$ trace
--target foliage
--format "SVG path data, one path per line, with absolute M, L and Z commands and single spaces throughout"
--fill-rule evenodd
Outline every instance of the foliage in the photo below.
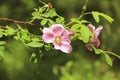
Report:
M 82 41 L 84 42 L 82 43 L 88 44 L 90 39 L 92 39 L 94 36 L 90 29 L 86 26 L 87 23 L 91 23 L 88 21 L 81 18 L 84 17 L 84 14 L 87 14 L 83 12 L 87 9 L 85 8 L 83 8 L 83 11 L 79 18 L 72 18 L 70 23 L 69 23 L 65 25 L 65 20 L 64 19 L 63 17 L 58 15 L 56 12 L 55 8 L 53 8 L 51 3 L 46 3 L 42 2 L 44 5 L 41 7 L 40 7 L 33 12 L 32 15 L 33 16 L 31 21 L 33 22 L 34 21 L 37 19 L 39 20 L 40 24 L 41 25 L 44 27 L 40 28 L 40 32 L 42 32 L 42 29 L 47 26 L 49 27 L 50 26 L 53 24 L 60 24 L 64 25 L 65 28 L 68 29 L 69 29 L 69 28 L 75 32 L 76 32 L 75 35 L 74 34 L 72 38 L 73 40 L 78 39 Z M 27 29 L 23 29 L 20 25 L 17 24 L 18 28 L 16 28 L 16 29 L 9 26 L 5 26 L 4 28 L 0 28 L 0 38 L 2 39 L 4 36 L 7 37 L 15 38 L 16 40 L 20 40 L 25 46 L 29 48 L 29 47 L 32 48 L 40 49 L 41 52 L 42 50 L 46 44 L 42 39 L 41 35 L 31 34 Z M 111 23 L 114 21 L 111 17 L 103 13 L 95 11 L 91 11 L 93 12 L 89 12 L 93 17 L 98 24 L 100 21 L 99 16 L 101 16 L 105 18 L 105 19 Z M 98 49 L 92 45 L 92 43 L 89 44 L 89 45 L 94 48 L 96 54 L 103 54 L 107 63 L 111 66 L 112 66 L 112 61 L 108 54 L 103 50 L 102 49 Z M 3 51 L 5 46 L 2 44 L 5 44 L 5 41 L 1 41 L 1 57 L 3 57 L 4 51 Z M 120 58 L 118 56 L 118 55 L 116 57 Z M 86 7 L 86 3 L 85 6 L 83 7 Z M 51 47 L 53 46 L 48 46 Z M 112 53 L 111 55 L 113 55 Z
M 93 62 L 89 61 L 86 60 L 85 56 L 81 56 L 79 55 L 78 54 L 79 58 L 78 57 L 74 60 L 69 60 L 64 66 L 58 65 L 53 68 L 53 71 L 55 75 L 60 75 L 62 76 L 58 79 L 61 80 L 84 80 L 82 79 L 91 80 L 102 80 L 100 79 L 105 80 L 114 80 L 119 79 L 119 75 L 115 75 L 114 72 L 115 71 L 112 71 L 108 65 L 105 65 L 107 64 L 101 61 L 95 60 Z M 88 59 L 91 60 L 93 59 Z M 81 65 L 82 64 L 84 65 Z
M 69 38 L 70 38 L 71 45 L 77 45 L 77 44 L 73 42 L 80 41 L 78 42 L 82 44 L 78 46 L 85 45 L 89 45 L 94 51 L 93 51 L 90 53 L 94 52 L 96 57 L 96 55 L 101 55 L 100 57 L 104 58 L 104 59 L 109 66 L 113 66 L 113 60 L 111 56 L 113 56 L 119 58 L 120 58 L 120 56 L 116 54 L 113 52 L 104 50 L 101 48 L 95 47 L 93 43 L 91 43 L 91 41 L 94 37 L 94 33 L 89 29 L 87 25 L 92 23 L 92 22 L 84 18 L 87 14 L 91 14 L 91 15 L 98 25 L 102 20 L 99 18 L 102 17 L 106 20 L 111 23 L 114 21 L 111 17 L 104 13 L 96 11 L 86 12 L 87 6 L 87 0 L 86 0 L 86 4 L 84 5 L 83 10 L 78 18 L 71 18 L 69 23 L 68 21 L 68 23 L 65 21 L 66 19 L 58 14 L 55 8 L 54 9 L 51 3 L 49 3 L 41 2 L 43 6 L 38 8 L 35 8 L 33 13 L 32 11 L 32 20 L 28 22 L 17 21 L 8 19 L 4 19 L 2 18 L 0 19 L 1 21 L 5 21 L 12 22 L 17 25 L 16 27 L 7 24 L 6 26 L 0 26 L 0 59 L 6 62 L 7 63 L 14 62 L 11 55 L 9 55 L 9 53 L 13 53 L 17 55 L 23 52 L 24 53 L 29 53 L 27 56 L 28 61 L 38 64 L 41 59 L 45 57 L 42 56 L 47 55 L 54 55 L 54 53 L 57 54 L 62 53 L 64 52 L 60 52 L 58 49 L 54 48 L 54 42 L 53 40 L 53 44 L 45 42 L 42 37 L 43 33 L 43 31 L 45 28 L 50 29 L 52 24 L 60 24 L 64 26 L 66 32 L 70 30 L 74 32 L 74 34 L 70 35 L 67 32 Z M 82 75 L 78 75 L 78 73 L 75 69 L 80 67 L 78 63 L 81 61 L 79 61 L 70 60 L 64 65 L 66 66 L 56 66 L 53 68 L 53 72 L 55 75 L 59 75 L 63 76 L 59 79 L 62 80 L 72 80 L 77 79 L 75 80 L 83 79 Z M 92 74 L 91 72 L 93 71 L 88 71 L 87 75 L 86 72 L 83 71 L 82 73 L 86 74 L 86 79 L 88 79 L 93 80 L 97 78 L 93 76 L 94 72 Z M 21 63 L 18 63 L 19 67 L 16 64 L 15 68 L 18 70 L 19 70 L 24 67 L 25 62 L 22 61 L 24 60 L 19 59 L 17 60 Z M 20 41 L 20 44 L 13 47 L 16 49 L 18 49 L 14 47 L 22 48 L 19 50 L 23 50 L 25 49 L 28 51 L 22 51 L 17 53 L 16 54 L 17 50 L 13 51 L 11 50 L 14 50 L 10 43 L 13 43 L 18 44 Z M 90 66 L 88 67 L 83 67 L 79 70 L 89 68 L 91 68 L 87 70 L 89 70 L 93 67 L 96 67 L 96 65 L 94 66 L 91 65 L 86 63 L 84 66 Z M 20 24 L 27 24 L 31 27 L 34 32 L 28 29 L 30 28 L 22 25 Z M 77 53 L 71 54 L 73 55 L 72 58 L 76 58 Z M 106 73 L 103 80 L 106 80 L 106 76 L 110 75 L 108 74 L 110 73 Z M 100 63 L 96 62 L 94 63 L 97 64 L 99 65 L 99 68 L 97 68 L 97 70 L 101 67 Z M 13 64 L 6 64 L 11 68 Z M 22 57 L 26 54 L 22 54 L 22 56 L 20 55 L 18 56 Z M 73 69 L 73 71 L 69 71 L 71 70 L 72 67 Z M 36 28 L 38 31 L 40 32 L 36 32 Z M 75 51 L 73 46 L 73 52 Z M 38 22 L 37 26 L 35 23 L 37 23 Z M 72 55 L 67 55 L 67 56 L 71 56 Z M 87 48 L 85 47 L 81 46 L 84 48 Z M 60 75 L 59 73 L 60 70 Z

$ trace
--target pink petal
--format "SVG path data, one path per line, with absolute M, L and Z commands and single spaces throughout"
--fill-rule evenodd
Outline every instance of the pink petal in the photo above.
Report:
M 95 28 L 96 27 L 91 24 L 88 24 L 88 28 L 93 32 L 94 32 Z
M 43 31 L 42 40 L 43 38 L 44 42 L 48 43 L 52 43 L 54 39 L 54 34 L 50 29 L 46 28 L 44 28 Z
M 61 49 L 61 45 L 59 45 L 55 43 L 53 43 L 54 47 L 56 50 L 60 50 Z
M 64 27 L 60 24 L 55 24 L 51 26 L 51 30 L 53 31 L 56 36 L 61 36 L 64 30 Z
M 66 53 L 71 53 L 72 51 L 72 46 L 69 44 L 62 44 L 60 50 Z
M 100 33 L 103 28 L 103 26 L 99 26 L 94 32 L 95 39 L 96 38 L 98 37 Z
M 62 35 L 61 36 L 61 42 L 64 43 L 68 44 L 72 42 L 71 41 L 68 33 L 66 32 L 68 31 L 64 31 Z
M 71 53 L 72 51 L 72 46 L 69 44 L 64 44 L 64 43 L 60 45 L 54 44 L 54 48 L 57 50 L 60 50 L 65 53 Z
M 100 45 L 100 41 L 97 37 L 97 39 L 92 40 L 92 43 L 97 49 Z
M 66 30 L 67 32 L 67 34 L 72 35 L 76 34 L 75 33 L 74 31 L 70 30 Z
M 92 47 L 87 44 L 85 45 L 89 51 L 92 51 L 93 50 Z

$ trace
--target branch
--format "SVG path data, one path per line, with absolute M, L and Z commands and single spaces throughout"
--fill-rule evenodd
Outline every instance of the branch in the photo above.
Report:
M 7 27 L 5 26 L 0 26 L 0 28 L 4 28 L 3 29 Z
M 26 22 L 20 21 L 15 20 L 6 18 L 0 18 L 0 21 L 4 21 L 13 22 L 17 24 L 24 24 L 34 26 L 38 27 L 42 27 L 42 26 L 34 24 L 30 22 Z

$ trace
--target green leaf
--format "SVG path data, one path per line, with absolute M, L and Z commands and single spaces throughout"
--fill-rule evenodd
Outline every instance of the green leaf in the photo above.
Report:
M 0 38 L 2 38 L 4 29 L 0 29 Z
M 0 55 L 3 59 L 5 57 L 4 48 L 4 46 L 0 46 Z
M 99 23 L 100 19 L 99 18 L 99 12 L 93 11 L 92 10 L 92 15 L 96 22 Z
M 30 35 L 30 34 L 27 29 L 23 29 L 25 30 L 20 31 L 20 40 L 26 41 L 30 41 L 31 40 Z
M 35 47 L 33 48 L 39 47 L 43 47 L 43 43 L 39 42 L 31 42 L 27 44 L 29 47 Z
M 103 13 L 98 12 L 96 11 L 92 11 L 92 15 L 96 22 L 98 23 L 100 21 L 99 16 L 101 16 L 111 23 L 114 21 L 111 17 Z
M 36 54 L 34 53 L 33 52 L 31 56 L 32 58 L 36 57 Z
M 74 24 L 71 28 L 71 30 L 76 31 L 78 31 L 80 29 L 81 25 L 79 24 Z
M 101 16 L 111 23 L 114 21 L 111 17 L 103 13 L 99 13 L 100 17 Z
M 71 19 L 74 23 L 75 22 L 79 24 L 81 24 L 80 20 L 77 18 L 73 18 Z
M 93 48 L 96 54 L 103 54 L 105 58 L 105 62 L 106 61 L 108 65 L 112 66 L 113 64 L 112 60 L 108 54 L 106 53 L 108 52 L 101 49 L 98 49 L 94 47 Z M 117 55 L 115 54 L 111 53 L 114 55 Z
M 37 55 L 34 53 L 33 52 L 30 58 L 30 62 L 32 62 L 37 63 L 38 61 L 36 57 Z
M 47 51 L 51 49 L 52 49 L 52 44 L 44 44 L 45 50 Z
M 104 52 L 102 49 L 98 49 L 94 47 L 93 48 L 96 54 L 100 54 Z
M 32 42 L 42 41 L 39 39 L 41 38 L 32 38 L 32 40 L 31 38 Z
M 89 28 L 87 26 L 83 25 L 80 30 L 81 36 L 80 37 L 81 41 L 82 39 L 84 43 L 87 43 L 91 37 L 92 38 L 93 38 L 93 34 Z
M 86 23 L 91 23 L 89 21 L 85 20 L 83 20 L 79 21 L 83 24 Z
M 61 24 L 63 24 L 64 26 L 64 22 L 65 22 L 63 17 L 60 17 L 56 19 L 56 23 Z
M 34 60 L 34 63 L 37 63 L 38 61 L 38 59 L 36 57 Z
M 47 23 L 48 19 L 44 19 L 41 21 L 41 25 L 45 25 Z
M 107 52 L 101 49 L 98 49 L 94 47 L 93 48 L 96 54 L 103 54 L 105 58 L 105 62 L 106 61 L 108 65 L 112 66 L 113 63 L 111 58 L 110 57 L 107 53 Z
M 54 23 L 54 21 L 50 19 L 48 19 L 49 23 L 49 25 L 55 24 Z
M 57 16 L 57 14 L 54 8 L 52 10 L 51 8 L 47 14 L 51 17 Z
M 33 12 L 32 15 L 33 17 L 31 18 L 36 19 L 40 19 L 41 18 L 41 14 L 37 11 L 35 12 Z
M 105 59 L 107 63 L 111 66 L 113 65 L 113 64 L 112 60 L 108 54 L 104 53 Z
M 6 37 L 7 36 L 11 36 L 15 34 L 16 32 L 16 30 L 8 26 L 7 25 L 5 32 Z

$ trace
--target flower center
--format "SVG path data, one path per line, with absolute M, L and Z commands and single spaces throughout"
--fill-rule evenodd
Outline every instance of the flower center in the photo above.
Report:
M 56 36 L 55 39 L 55 43 L 59 45 L 61 44 L 61 38 L 58 36 Z

